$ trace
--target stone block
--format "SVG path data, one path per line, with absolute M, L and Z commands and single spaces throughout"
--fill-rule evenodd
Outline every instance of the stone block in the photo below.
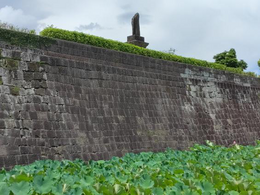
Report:
M 0 129 L 5 129 L 6 128 L 5 123 L 5 121 L 4 120 L 0 120 Z
M 139 36 L 135 35 L 130 35 L 132 36 L 128 36 L 127 39 L 127 43 L 136 45 L 137 46 L 145 48 L 150 44 L 145 42 L 144 41 L 144 37 Z

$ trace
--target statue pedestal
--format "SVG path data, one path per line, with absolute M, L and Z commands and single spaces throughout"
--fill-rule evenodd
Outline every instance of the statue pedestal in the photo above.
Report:
M 150 44 L 146 42 L 144 42 L 144 37 L 143 37 L 136 35 L 130 35 L 132 36 L 128 36 L 127 39 L 127 43 L 136 45 L 137 46 L 145 48 Z

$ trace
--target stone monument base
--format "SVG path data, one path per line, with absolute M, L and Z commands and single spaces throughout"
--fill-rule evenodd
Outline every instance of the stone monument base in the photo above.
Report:
M 130 35 L 132 36 L 128 36 L 127 39 L 127 43 L 136 45 L 140 47 L 146 48 L 149 44 L 150 43 L 144 42 L 144 37 L 139 36 L 135 35 Z

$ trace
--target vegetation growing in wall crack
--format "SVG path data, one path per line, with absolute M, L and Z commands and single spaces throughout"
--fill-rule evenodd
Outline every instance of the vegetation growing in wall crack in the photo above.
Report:
M 6 58 L 7 59 L 2 59 L 3 63 L 0 64 L 4 64 L 2 66 L 6 69 L 13 71 L 13 70 L 17 70 L 19 65 L 19 61 L 17 60 Z
M 209 62 L 192 58 L 188 58 L 175 55 L 168 53 L 147 49 L 143 48 L 133 45 L 112 40 L 104 39 L 104 38 L 86 34 L 84 33 L 73 31 L 64 30 L 51 27 L 49 27 L 40 32 L 40 35 L 47 37 L 55 38 L 65 40 L 71 41 L 79 43 L 87 44 L 99 47 L 101 47 L 118 51 L 126 52 L 141 55 L 155 58 L 160 59 L 173 61 L 188 64 L 199 66 L 207 67 L 221 70 L 225 70 L 231 72 L 244 75 L 247 75 L 241 68 L 227 67 L 226 65 L 222 64 Z
M 18 96 L 20 91 L 20 88 L 17 86 L 8 87 L 10 88 L 10 93 L 15 96 Z

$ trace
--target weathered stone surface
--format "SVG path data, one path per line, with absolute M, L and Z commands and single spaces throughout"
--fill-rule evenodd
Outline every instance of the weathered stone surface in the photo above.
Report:
M 5 57 L 10 59 L 7 65 L 4 61 L 0 67 L 0 76 L 1 80 L 0 89 L 0 167 L 10 168 L 16 164 L 27 164 L 39 159 L 71 159 L 80 158 L 86 160 L 108 159 L 115 155 L 122 155 L 128 152 L 155 151 L 162 151 L 169 147 L 177 149 L 185 149 L 196 143 L 202 143 L 206 140 L 210 140 L 218 144 L 229 145 L 235 140 L 240 144 L 254 144 L 254 141 L 260 138 L 260 103 L 260 87 L 258 79 L 233 74 L 221 71 L 123 53 L 65 41 L 58 41 L 58 43 L 45 50 L 32 50 L 11 46 L 7 48 L 0 44 L 1 54 Z M 15 86 L 16 90 L 12 91 Z

